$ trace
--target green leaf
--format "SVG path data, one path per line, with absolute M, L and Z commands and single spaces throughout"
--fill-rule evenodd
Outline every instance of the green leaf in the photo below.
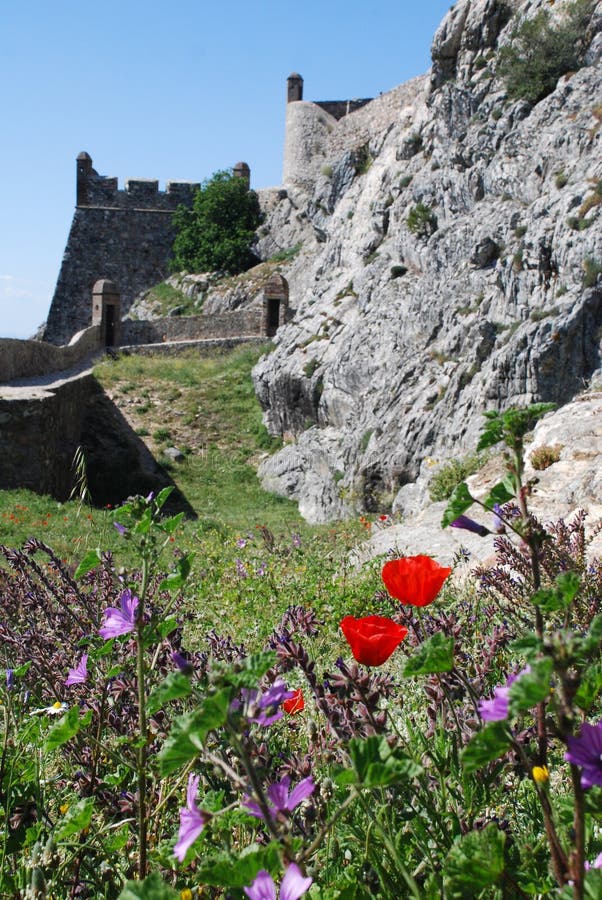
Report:
M 117 900 L 176 900 L 181 895 L 174 890 L 162 880 L 158 873 L 153 873 L 142 881 L 127 881 Z
M 171 700 L 189 696 L 192 690 L 190 680 L 183 672 L 178 671 L 169 673 L 162 683 L 155 688 L 147 699 L 147 712 L 151 716 Z
M 74 574 L 74 579 L 79 579 L 99 565 L 102 559 L 100 547 L 92 550 L 88 551 L 78 566 Z
M 349 752 L 358 784 L 370 788 L 392 784 L 399 781 L 416 777 L 422 773 L 422 768 L 398 749 L 390 747 L 385 736 L 374 735 L 364 739 L 358 738 L 352 738 L 349 743 Z
M 543 647 L 543 642 L 539 639 L 535 633 L 526 633 L 525 635 L 511 642 L 510 649 L 517 654 L 526 657 L 529 662 L 533 659 L 540 655 Z
M 502 505 L 512 499 L 515 495 L 514 491 L 510 491 L 504 481 L 498 483 L 492 488 L 484 502 L 484 506 L 488 509 L 492 510 L 496 504 Z
M 491 823 L 479 831 L 472 831 L 456 838 L 446 858 L 443 869 L 445 896 L 451 898 L 474 898 L 484 889 L 498 883 L 504 871 L 504 849 L 506 834 Z
M 598 613 L 592 620 L 587 634 L 581 639 L 580 650 L 580 654 L 586 658 L 593 656 L 599 652 L 602 646 L 602 613 Z
M 503 424 L 498 412 L 494 411 L 488 411 L 483 414 L 488 420 L 487 424 L 483 427 L 477 446 L 477 452 L 495 445 L 501 441 L 503 437 Z
M 172 616 L 156 624 L 156 629 L 161 639 L 163 639 L 173 632 L 178 626 L 178 622 L 177 618 Z
M 275 841 L 261 848 L 256 844 L 251 845 L 237 858 L 225 851 L 207 859 L 204 855 L 198 866 L 198 876 L 201 882 L 209 885 L 233 888 L 242 888 L 246 886 L 250 886 L 261 869 L 274 872 L 280 870 L 280 847 Z
M 446 637 L 443 632 L 438 632 L 422 643 L 414 654 L 406 663 L 403 673 L 404 677 L 411 677 L 420 675 L 451 671 L 454 665 L 454 641 L 452 637 Z
M 44 744 L 44 748 L 45 752 L 49 752 L 61 746 L 74 737 L 81 729 L 89 724 L 92 718 L 92 710 L 88 710 L 80 719 L 79 714 L 79 707 L 74 706 L 65 713 L 54 727 L 49 731 Z
M 516 715 L 532 708 L 548 696 L 551 689 L 550 681 L 553 667 L 553 660 L 548 657 L 531 662 L 531 671 L 523 674 L 510 686 L 509 697 L 509 702 L 510 715 Z
M 13 669 L 13 677 L 17 678 L 21 677 L 26 674 L 32 664 L 32 660 L 30 660 Z
M 511 738 L 505 721 L 494 721 L 486 724 L 471 740 L 465 748 L 461 757 L 463 767 L 466 773 L 472 773 L 486 764 L 502 755 L 511 746 Z
M 154 503 L 157 510 L 163 509 L 162 508 L 174 489 L 174 485 L 169 485 L 161 490 L 158 495 L 154 499 Z
M 205 698 L 200 708 L 176 718 L 172 726 L 170 733 L 158 755 L 160 772 L 163 777 L 170 774 L 196 757 L 203 748 L 203 742 L 209 732 L 223 725 L 226 721 L 230 701 L 231 689 L 227 687 Z
M 556 578 L 556 587 L 549 589 L 543 589 L 536 592 L 533 597 L 533 603 L 545 612 L 551 612 L 566 609 L 574 599 L 578 592 L 580 587 L 580 579 L 577 573 L 573 572 L 564 572 Z
M 276 662 L 276 654 L 272 651 L 265 651 L 246 657 L 243 662 L 243 668 L 239 671 L 235 671 L 232 667 L 225 673 L 224 678 L 227 682 L 237 688 L 256 688 L 259 681 Z
M 173 534 L 181 524 L 184 518 L 184 513 L 182 512 L 160 522 L 160 527 L 163 532 L 169 535 Z
M 470 508 L 474 501 L 465 482 L 461 482 L 454 490 L 449 500 L 448 506 L 444 512 L 441 525 L 444 529 Z
M 152 525 L 152 508 L 147 507 L 132 528 L 132 532 L 136 534 L 144 534 L 148 533 Z
M 168 575 L 159 585 L 159 589 L 173 591 L 179 590 L 186 580 L 191 570 L 191 562 L 195 555 L 193 551 L 180 558 L 176 564 L 176 571 Z
M 588 713 L 602 690 L 602 662 L 598 662 L 593 665 L 589 666 L 583 675 L 581 682 L 574 698 L 574 702 L 584 711 Z
M 57 839 L 61 840 L 78 833 L 89 827 L 93 813 L 94 801 L 93 797 L 88 797 L 81 800 L 69 807 L 63 818 L 58 824 Z

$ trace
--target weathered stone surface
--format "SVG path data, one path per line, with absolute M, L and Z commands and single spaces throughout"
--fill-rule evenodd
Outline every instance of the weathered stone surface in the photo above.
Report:
M 586 532 L 592 533 L 593 526 L 602 520 L 602 392 L 598 390 L 586 394 L 545 417 L 537 424 L 527 450 L 527 459 L 542 446 L 561 446 L 560 460 L 544 470 L 535 470 L 528 462 L 525 474 L 525 481 L 537 479 L 528 501 L 530 510 L 544 523 L 562 518 L 569 520 L 581 509 L 588 513 Z M 463 547 L 470 552 L 472 563 L 489 559 L 493 556 L 493 536 L 481 538 L 467 531 L 453 528 L 442 529 L 440 522 L 447 503 L 427 503 L 421 508 L 417 508 L 398 525 L 380 528 L 377 523 L 374 532 L 366 543 L 360 547 L 354 558 L 359 563 L 391 551 L 396 555 L 412 555 L 420 553 L 431 555 L 443 564 L 450 564 Z M 503 463 L 498 458 L 467 480 L 473 496 L 483 499 L 503 474 Z M 491 527 L 490 518 L 476 504 L 467 514 L 487 527 Z M 602 532 L 589 545 L 589 555 L 602 554 Z M 426 496 L 427 475 L 421 486 Z
M 559 81 L 554 91 L 532 108 L 525 101 L 509 102 L 502 82 L 495 75 L 495 53 L 513 28 L 506 5 L 492 0 L 462 0 L 451 10 L 434 40 L 432 75 L 381 97 L 336 123 L 321 145 L 319 165 L 296 182 L 291 166 L 286 198 L 270 197 L 271 209 L 257 247 L 262 256 L 302 241 L 302 249 L 288 269 L 291 304 L 297 311 L 292 323 L 278 331 L 276 350 L 258 364 L 253 377 L 270 432 L 284 436 L 291 444 L 261 466 L 265 485 L 298 499 L 306 517 L 321 522 L 364 510 L 385 510 L 402 503 L 403 488 L 418 479 L 426 458 L 444 459 L 473 450 L 483 410 L 547 399 L 564 404 L 581 391 L 601 365 L 602 280 L 594 274 L 602 259 L 601 206 L 592 199 L 600 173 L 601 130 L 596 99 L 602 92 L 596 35 L 602 4 L 598 2 L 589 31 L 591 63 Z M 411 209 L 420 203 L 434 210 L 438 229 L 428 237 L 411 233 L 406 222 Z M 510 7 L 530 16 L 547 4 L 515 0 Z M 377 110 L 379 123 L 366 142 L 365 124 Z M 364 147 L 363 166 L 353 165 L 352 153 Z M 407 269 L 403 277 L 390 277 L 395 265 Z M 580 214 L 589 227 L 574 226 Z

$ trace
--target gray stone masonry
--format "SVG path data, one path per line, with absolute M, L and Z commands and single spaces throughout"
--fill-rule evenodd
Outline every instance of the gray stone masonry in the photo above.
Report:
M 110 279 L 118 285 L 121 294 L 122 314 L 126 313 L 137 294 L 166 278 L 174 235 L 172 223 L 173 214 L 179 204 L 190 205 L 198 184 L 191 182 L 168 182 L 166 191 L 159 191 L 156 180 L 127 180 L 124 190 L 119 190 L 117 179 L 100 176 L 92 167 L 92 161 L 87 153 L 81 153 L 76 160 L 77 190 L 77 204 L 44 334 L 44 340 L 54 344 L 66 344 L 73 334 L 90 325 L 92 313 L 91 297 L 93 284 L 100 278 Z

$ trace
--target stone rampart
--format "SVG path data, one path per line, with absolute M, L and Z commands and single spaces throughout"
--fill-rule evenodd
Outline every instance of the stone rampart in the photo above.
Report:
M 38 341 L 11 339 L 0 339 L 0 384 L 23 378 L 32 378 L 72 368 L 89 356 L 100 350 L 100 330 L 98 326 L 92 326 L 75 335 L 69 345 L 57 346 Z
M 213 313 L 209 316 L 171 317 L 142 321 L 127 320 L 121 323 L 121 345 L 154 344 L 169 342 L 197 340 L 205 340 L 248 336 L 252 337 L 265 335 L 265 313 L 263 306 L 222 313 Z
M 68 498 L 73 484 L 73 461 L 79 443 L 83 420 L 89 399 L 96 389 L 96 383 L 90 374 L 76 376 L 45 387 L 0 389 L 0 456 L 2 463 L 0 470 L 0 489 L 5 490 L 23 488 L 64 500 Z
M 110 279 L 118 285 L 121 293 L 121 312 L 125 315 L 138 294 L 161 281 L 168 275 L 171 250 L 175 234 L 172 223 L 173 214 L 179 204 L 191 205 L 197 182 L 168 182 L 166 191 L 159 191 L 157 180 L 127 180 L 124 191 L 119 189 L 117 179 L 100 176 L 92 167 L 92 159 L 84 153 L 77 158 L 77 204 L 44 334 L 44 340 L 54 344 L 65 344 L 73 334 L 90 325 L 92 312 L 90 299 L 93 285 L 100 278 Z
M 376 137 L 386 134 L 391 125 L 404 119 L 409 126 L 413 118 L 415 104 L 426 92 L 429 82 L 427 76 L 419 76 L 394 89 L 371 100 L 327 101 L 312 102 L 300 100 L 287 102 L 286 113 L 283 186 L 297 186 L 310 192 L 324 167 L 347 151 L 355 151 L 362 146 L 366 146 Z

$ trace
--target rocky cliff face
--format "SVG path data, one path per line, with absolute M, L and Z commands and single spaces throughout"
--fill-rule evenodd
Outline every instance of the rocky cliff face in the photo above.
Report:
M 303 514 L 311 521 L 326 521 L 357 511 L 407 511 L 427 464 L 473 449 L 483 410 L 547 399 L 562 404 L 581 391 L 601 364 L 602 288 L 602 135 L 602 2 L 592 4 L 586 31 L 587 53 L 579 70 L 560 78 L 554 90 L 536 104 L 510 100 L 497 68 L 500 48 L 509 41 L 517 22 L 545 8 L 562 17 L 568 2 L 458 0 L 433 38 L 431 72 L 376 100 L 333 125 L 323 146 L 313 184 L 293 184 L 263 197 L 268 216 L 257 248 L 263 257 L 302 244 L 288 271 L 293 321 L 278 331 L 275 351 L 258 363 L 253 376 L 269 430 L 288 441 L 282 451 L 262 464 L 263 485 L 298 500 Z

